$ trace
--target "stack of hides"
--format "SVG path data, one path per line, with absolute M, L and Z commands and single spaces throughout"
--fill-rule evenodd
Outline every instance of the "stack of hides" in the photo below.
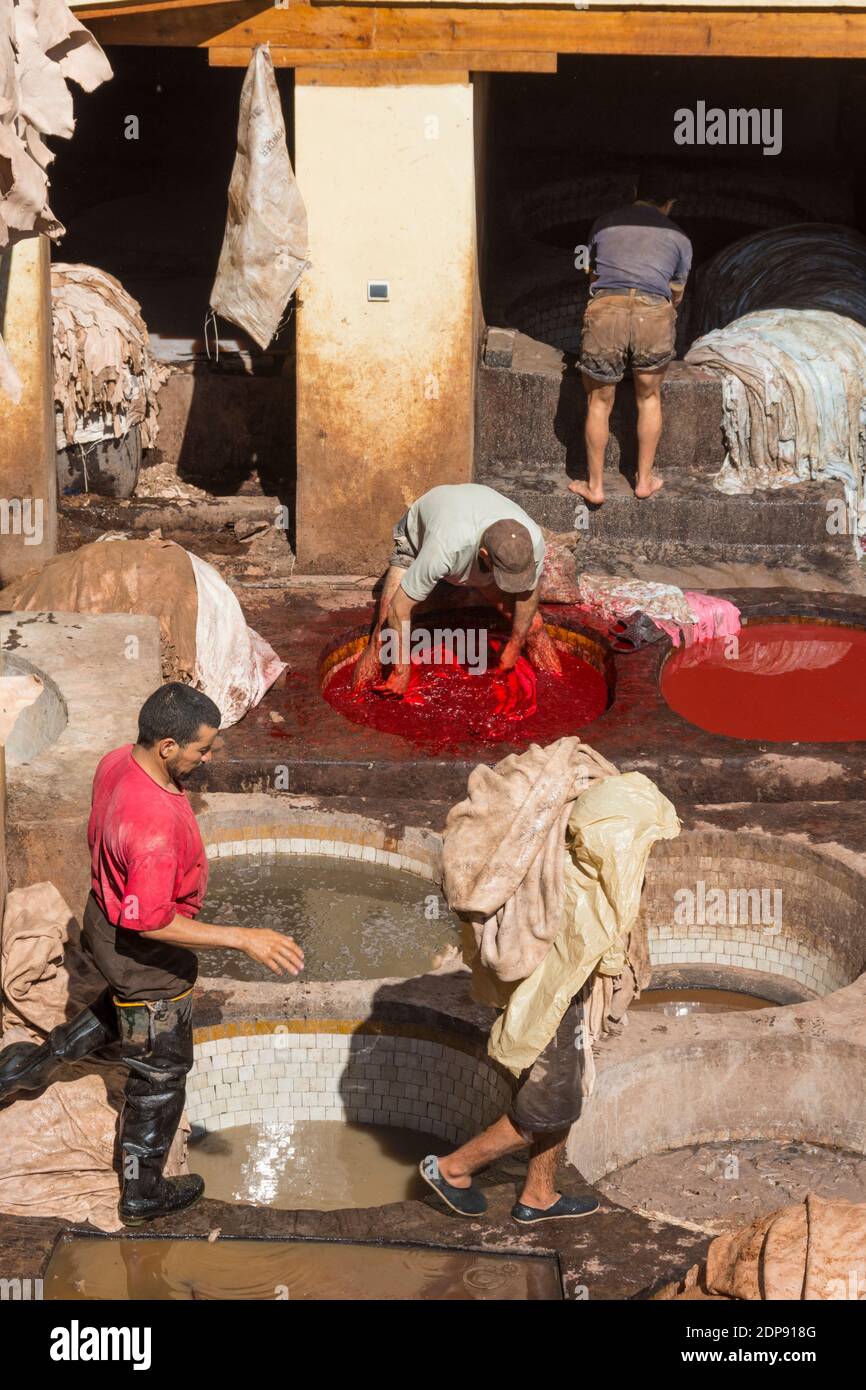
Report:
M 142 447 L 154 447 L 158 434 L 156 393 L 169 371 L 150 355 L 147 330 L 138 304 L 113 276 L 92 266 L 57 263 L 51 268 L 55 394 L 58 417 L 58 449 L 75 442 L 85 443 L 111 435 L 119 438 L 135 425 L 140 426 Z

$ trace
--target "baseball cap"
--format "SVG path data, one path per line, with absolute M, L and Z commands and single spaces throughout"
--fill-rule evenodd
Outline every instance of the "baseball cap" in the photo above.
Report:
M 487 527 L 482 535 L 480 543 L 488 552 L 492 566 L 494 579 L 500 589 L 508 593 L 518 593 L 533 589 L 535 585 L 536 567 L 532 539 L 526 527 L 517 521 L 500 520 Z

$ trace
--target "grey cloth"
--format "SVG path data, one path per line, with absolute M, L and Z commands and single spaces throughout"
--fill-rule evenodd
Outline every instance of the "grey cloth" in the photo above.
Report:
M 579 1117 L 583 1105 L 582 1082 L 584 1059 L 584 1012 L 581 996 L 576 996 L 567 1009 L 554 1036 L 533 1064 L 522 1076 L 509 1113 L 512 1122 L 524 1135 L 555 1132 L 566 1129 Z
M 593 267 L 597 276 L 591 291 L 593 297 L 601 290 L 637 290 L 671 300 L 670 282 L 684 284 L 691 268 L 692 254 L 691 243 L 681 228 L 652 205 L 635 203 L 599 217 L 591 229 L 589 246 Z

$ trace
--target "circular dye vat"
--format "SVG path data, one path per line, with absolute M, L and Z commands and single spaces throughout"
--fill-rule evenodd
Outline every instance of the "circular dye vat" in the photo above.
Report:
M 866 1157 L 860 1153 L 803 1142 L 729 1140 L 695 1145 L 646 1156 L 607 1175 L 596 1184 L 610 1199 L 642 1214 L 678 1224 L 687 1223 L 712 1233 L 737 1229 L 788 1204 L 800 1204 L 810 1192 L 830 1200 L 862 1202 L 866 1177 Z
M 328 663 L 323 682 L 323 697 L 348 720 L 400 737 L 430 753 L 444 753 L 472 743 L 548 743 L 593 722 L 606 710 L 609 700 L 602 648 L 576 632 L 545 625 L 561 661 L 561 673 L 537 670 L 522 656 L 511 674 L 496 670 L 505 635 L 449 613 L 441 617 L 436 628 L 428 617 L 423 624 L 413 625 L 413 646 L 417 635 L 421 654 L 413 658 L 412 682 L 405 696 L 396 698 L 370 687 L 355 692 L 352 687 L 355 664 L 367 641 L 361 638 L 336 654 L 337 660 Z M 425 633 L 431 640 L 422 646 Z
M 658 1012 L 670 1017 L 686 1017 L 698 1014 L 705 1015 L 776 1007 L 773 1001 L 741 992 L 707 987 L 708 988 L 650 989 L 642 992 L 640 999 L 630 1004 L 629 1009 Z
M 797 622 L 757 623 L 744 626 L 737 638 L 717 638 L 676 652 L 665 664 L 661 680 L 661 693 L 671 709 L 702 730 L 737 738 L 771 742 L 843 742 L 866 739 L 866 630 L 820 623 Z
M 202 920 L 243 926 L 270 928 L 293 938 L 305 952 L 305 965 L 300 977 L 279 977 L 239 952 L 211 948 L 197 951 L 202 974 L 247 981 L 297 978 L 302 981 L 403 978 L 429 971 L 443 948 L 459 944 L 458 924 L 434 883 L 414 875 L 375 864 L 327 856 L 278 855 L 238 856 L 212 860 Z
M 428 1153 L 444 1154 L 449 1143 L 421 1132 L 384 1125 L 365 1125 L 327 1121 L 297 1121 L 242 1125 L 206 1133 L 189 1141 L 189 1169 L 203 1176 L 209 1198 L 298 1210 L 328 1210 L 371 1207 L 422 1197 L 428 1190 L 418 1172 L 418 1163 Z

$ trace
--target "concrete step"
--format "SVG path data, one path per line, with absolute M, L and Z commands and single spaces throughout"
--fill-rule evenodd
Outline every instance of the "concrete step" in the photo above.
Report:
M 516 333 L 510 367 L 480 365 L 478 380 L 476 445 L 476 476 L 482 481 L 504 469 L 518 468 L 527 473 L 557 468 L 577 477 L 586 465 L 583 440 L 586 400 L 578 368 L 555 349 Z M 675 361 L 668 370 L 662 389 L 664 428 L 658 455 L 659 467 L 716 473 L 724 460 L 725 450 L 721 432 L 722 404 L 721 379 L 706 370 Z M 637 449 L 635 432 L 636 412 L 632 384 L 626 379 L 619 388 L 611 418 L 611 433 L 605 464 L 611 470 L 634 465 Z
M 539 471 L 521 476 L 504 470 L 484 480 L 518 503 L 538 523 L 554 531 L 578 531 L 582 537 L 592 541 L 678 542 L 696 556 L 708 546 L 736 545 L 755 548 L 756 555 L 768 547 L 814 547 L 842 552 L 853 550 L 850 537 L 827 533 L 831 502 L 838 503 L 844 496 L 840 483 L 806 483 L 779 490 L 734 496 L 717 492 L 706 475 L 683 470 L 666 472 L 664 489 L 645 502 L 636 498 L 629 479 L 613 471 L 604 479 L 607 499 L 602 507 L 588 507 L 578 495 L 569 492 L 566 474 Z
M 783 588 L 804 593 L 846 593 L 866 595 L 866 566 L 857 560 L 852 545 L 844 549 L 815 546 L 766 546 L 759 549 L 750 545 L 709 543 L 698 548 L 679 541 L 619 541 L 580 539 L 575 554 L 575 571 L 672 584 L 684 589 L 704 592 L 737 589 Z

